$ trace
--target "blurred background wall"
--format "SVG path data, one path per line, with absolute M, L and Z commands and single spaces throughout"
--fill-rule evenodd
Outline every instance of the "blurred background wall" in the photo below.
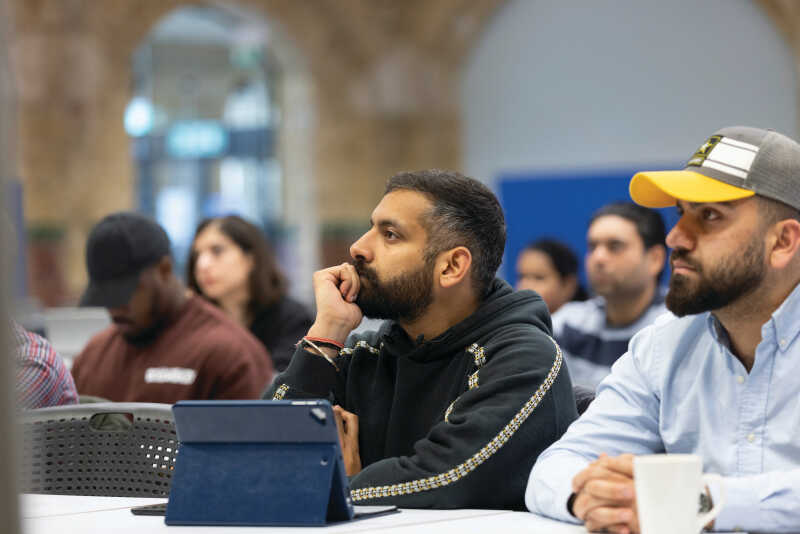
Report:
M 10 53 L 17 94 L 17 171 L 25 227 L 28 292 L 46 306 L 73 303 L 86 283 L 82 249 L 89 229 L 103 214 L 131 208 L 153 214 L 169 230 L 178 263 L 183 263 L 195 224 L 204 216 L 237 211 L 258 222 L 272 238 L 299 297 L 310 301 L 310 274 L 320 266 L 344 260 L 349 243 L 363 231 L 388 177 L 398 171 L 429 167 L 459 168 L 492 185 L 501 195 L 504 183 L 583 176 L 646 165 L 680 165 L 704 138 L 720 126 L 741 123 L 774 128 L 796 138 L 798 133 L 797 61 L 800 56 L 800 7 L 792 0 L 710 0 L 705 2 L 641 0 L 404 0 L 256 0 L 192 1 L 9 0 Z M 518 240 L 559 222 L 532 216 Z
M 495 176 L 501 172 L 680 163 L 716 129 L 725 125 L 742 124 L 773 128 L 795 138 L 798 132 L 798 88 L 795 56 L 788 40 L 776 27 L 768 12 L 755 2 L 720 0 L 674 0 L 669 2 L 608 0 L 559 2 L 511 0 L 501 8 L 476 43 L 465 65 L 462 86 L 464 167 L 479 176 Z
M 461 84 L 463 166 L 468 173 L 492 180 L 503 201 L 509 223 L 509 237 L 504 275 L 513 282 L 513 260 L 527 243 L 546 234 L 567 242 L 582 255 L 585 250 L 585 233 L 591 213 L 604 203 L 627 198 L 627 181 L 636 170 L 680 167 L 711 133 L 724 126 L 740 124 L 774 129 L 798 138 L 798 99 L 797 58 L 785 21 L 797 20 L 798 2 L 772 3 L 721 0 L 625 1 L 606 0 L 560 2 L 513 0 L 505 3 L 478 38 L 464 65 Z M 665 210 L 664 217 L 674 223 L 672 210 Z

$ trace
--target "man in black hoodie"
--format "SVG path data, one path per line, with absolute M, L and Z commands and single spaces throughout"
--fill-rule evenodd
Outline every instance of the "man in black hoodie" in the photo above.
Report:
M 334 404 L 354 502 L 362 504 L 392 503 L 402 507 L 441 508 L 473 507 L 523 509 L 527 476 L 539 453 L 560 436 L 577 416 L 570 380 L 559 347 L 551 337 L 550 318 L 542 298 L 530 291 L 514 292 L 508 284 L 494 277 L 505 247 L 505 224 L 502 209 L 492 192 L 478 181 L 453 172 L 432 170 L 398 174 L 389 180 L 384 197 L 372 213 L 370 230 L 350 247 L 353 262 L 318 271 L 313 280 L 317 309 L 316 321 L 300 343 L 286 371 L 277 377 L 264 398 L 330 398 Z M 349 336 L 364 316 L 388 319 L 377 332 Z

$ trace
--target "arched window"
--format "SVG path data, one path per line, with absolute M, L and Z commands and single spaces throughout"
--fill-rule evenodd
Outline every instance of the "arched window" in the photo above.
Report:
M 281 168 L 276 157 L 276 135 L 280 114 L 275 101 L 275 88 L 280 74 L 271 58 L 263 25 L 253 25 L 243 16 L 211 6 L 187 6 L 173 11 L 158 23 L 133 55 L 133 95 L 125 113 L 125 127 L 132 139 L 132 152 L 137 172 L 138 210 L 156 217 L 170 235 L 178 271 L 182 273 L 196 224 L 204 217 L 237 213 L 261 225 L 270 238 L 278 238 L 282 230 L 283 193 Z

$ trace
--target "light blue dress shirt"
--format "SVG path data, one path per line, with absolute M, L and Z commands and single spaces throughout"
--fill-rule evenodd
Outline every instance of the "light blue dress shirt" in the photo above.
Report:
M 749 373 L 730 350 L 727 335 L 710 313 L 677 318 L 667 314 L 632 338 L 628 352 L 613 365 L 611 374 L 599 385 L 597 397 L 584 415 L 572 424 L 563 437 L 541 454 L 530 475 L 525 500 L 530 511 L 565 521 L 578 522 L 566 509 L 573 477 L 602 453 L 610 454 L 693 453 L 702 456 L 705 472 L 722 474 L 727 491 L 727 503 L 714 523 L 717 530 L 800 531 L 800 326 L 800 285 L 796 288 L 761 328 L 762 339 L 756 349 L 754 365 Z M 711 487 L 712 497 L 719 499 L 720 489 Z

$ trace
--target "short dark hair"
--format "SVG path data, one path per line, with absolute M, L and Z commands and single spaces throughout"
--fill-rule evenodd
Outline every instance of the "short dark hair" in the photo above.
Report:
M 569 276 L 574 276 L 578 279 L 579 262 L 577 256 L 569 246 L 553 238 L 542 238 L 527 245 L 523 252 L 530 251 L 538 251 L 548 256 L 551 262 L 561 278 L 563 279 Z M 588 294 L 579 281 L 576 286 L 576 290 L 569 300 L 583 301 L 588 298 Z
M 524 250 L 527 251 L 540 251 L 548 256 L 556 270 L 562 278 L 571 275 L 577 275 L 579 265 L 577 257 L 573 251 L 568 246 L 561 242 L 550 238 L 543 238 L 529 244 Z
M 633 223 L 636 228 L 638 234 L 642 240 L 645 250 L 649 250 L 653 246 L 658 245 L 665 246 L 666 230 L 664 222 L 659 212 L 655 210 L 641 206 L 631 202 L 615 202 L 602 207 L 592 215 L 589 225 L 599 218 L 605 216 L 613 215 L 621 217 Z
M 787 219 L 792 219 L 800 221 L 800 211 L 780 201 L 757 195 L 758 205 L 762 220 L 767 225 L 771 225 L 779 221 Z
M 203 219 L 197 228 L 192 243 L 189 261 L 187 265 L 187 280 L 189 287 L 198 294 L 203 295 L 194 273 L 197 256 L 194 250 L 194 244 L 199 234 L 208 227 L 213 224 L 225 235 L 246 253 L 250 254 L 253 260 L 253 268 L 249 277 L 250 302 L 248 304 L 248 310 L 252 315 L 260 309 L 272 305 L 285 295 L 287 291 L 286 279 L 280 270 L 274 255 L 263 233 L 258 227 L 237 215 Z
M 501 262 L 506 243 L 506 227 L 503 211 L 496 197 L 488 187 L 479 181 L 454 171 L 431 169 L 399 173 L 389 179 L 384 195 L 400 189 L 419 192 L 428 197 L 434 206 L 422 222 L 428 234 L 426 260 L 430 260 L 441 252 L 459 246 L 468 248 L 473 257 L 472 270 L 472 283 L 479 298 L 485 298 Z

